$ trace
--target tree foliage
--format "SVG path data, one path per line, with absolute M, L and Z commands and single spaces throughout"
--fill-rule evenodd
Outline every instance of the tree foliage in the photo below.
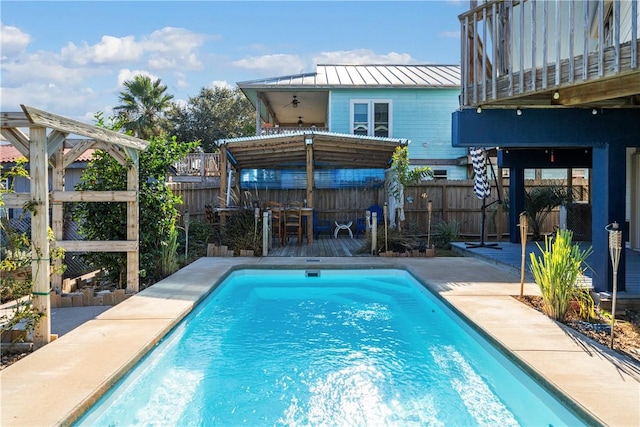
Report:
M 407 186 L 418 183 L 421 180 L 434 175 L 430 167 L 424 166 L 411 167 L 408 155 L 408 146 L 397 146 L 392 156 L 392 163 L 391 168 L 400 186 L 392 189 L 392 193 L 397 199 L 402 196 L 403 193 Z
M 162 264 L 168 260 L 162 250 L 163 246 L 170 245 L 175 238 L 177 212 L 176 205 L 182 203 L 164 184 L 167 169 L 175 162 L 182 158 L 196 147 L 197 143 L 178 143 L 175 138 L 151 137 L 147 149 L 139 153 L 140 255 L 140 271 L 147 285 L 154 283 L 167 275 L 166 267 Z M 78 223 L 81 233 L 86 240 L 126 240 L 126 224 L 127 220 L 126 203 L 106 202 L 104 203 L 78 203 L 74 205 L 73 216 Z M 96 150 L 92 159 L 82 175 L 80 183 L 75 186 L 77 191 L 91 191 L 126 190 L 127 170 L 104 150 Z M 85 258 L 95 267 L 106 269 L 111 280 L 123 286 L 126 275 L 126 253 L 88 253 Z M 110 127 L 118 131 L 122 126 L 122 122 L 111 121 Z M 98 125 L 106 127 L 102 116 L 98 114 Z M 130 163 L 126 167 L 134 167 Z
M 525 192 L 525 211 L 531 220 L 530 223 L 533 233 L 533 241 L 541 240 L 541 228 L 545 219 L 553 209 L 568 201 L 570 194 L 568 188 L 560 185 L 550 185 L 537 187 Z
M 167 110 L 171 107 L 171 101 L 174 95 L 166 94 L 167 86 L 162 84 L 160 78 L 153 81 L 149 76 L 141 75 L 136 75 L 133 80 L 124 82 L 125 90 L 120 93 L 119 98 L 120 104 L 114 108 L 122 122 L 124 130 L 131 132 L 139 138 L 147 140 L 150 136 L 159 134 L 161 129 L 165 126 L 166 121 L 164 115 Z
M 201 145 L 205 152 L 216 152 L 214 142 L 219 139 L 255 135 L 255 109 L 242 93 L 237 89 L 232 89 L 219 87 L 209 88 L 204 87 L 197 96 L 190 97 L 186 105 L 174 103 L 167 115 L 170 127 L 169 134 L 176 136 L 178 141 L 201 141 Z

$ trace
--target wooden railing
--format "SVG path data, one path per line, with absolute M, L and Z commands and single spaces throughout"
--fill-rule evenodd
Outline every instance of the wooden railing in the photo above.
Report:
M 329 128 L 323 127 L 310 126 L 312 127 L 293 126 L 295 127 L 264 127 L 261 129 L 262 135 L 273 135 L 290 133 L 299 132 L 327 132 Z
M 202 177 L 217 177 L 221 174 L 219 173 L 220 157 L 218 153 L 194 153 L 188 155 L 183 159 L 177 162 L 173 165 L 177 176 Z
M 507 103 L 512 99 L 549 92 L 547 97 L 530 98 L 531 103 L 571 105 L 588 103 L 590 99 L 597 100 L 619 98 L 637 93 L 638 65 L 638 0 L 591 1 L 505 0 L 490 0 L 459 16 L 461 31 L 462 106 L 479 106 L 486 104 Z M 579 97 L 565 96 L 560 89 L 581 84 L 614 77 L 626 79 L 611 88 L 601 88 L 602 93 L 589 93 Z

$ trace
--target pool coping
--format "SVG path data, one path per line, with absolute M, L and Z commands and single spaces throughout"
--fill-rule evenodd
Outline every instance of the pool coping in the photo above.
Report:
M 70 425 L 185 316 L 219 283 L 234 270 L 241 268 L 363 268 L 367 269 L 398 268 L 408 271 L 503 348 L 508 349 L 518 361 L 567 396 L 576 407 L 582 409 L 604 425 L 640 425 L 640 366 L 591 340 L 581 338 L 567 328 L 512 298 L 520 292 L 520 278 L 512 272 L 475 258 L 284 258 L 211 258 L 201 259 L 151 287 L 124 301 L 0 372 L 1 425 Z M 524 294 L 538 294 L 537 285 L 526 281 Z

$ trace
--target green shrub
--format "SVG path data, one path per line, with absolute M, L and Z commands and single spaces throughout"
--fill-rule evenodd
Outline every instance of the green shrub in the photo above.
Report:
M 444 249 L 449 249 L 451 246 L 451 242 L 458 240 L 460 236 L 459 232 L 460 230 L 460 226 L 458 221 L 454 220 L 448 223 L 442 220 L 440 220 L 435 224 L 434 228 L 433 243 L 437 248 Z
M 240 250 L 254 250 L 255 256 L 261 256 L 262 252 L 262 221 L 258 220 L 256 229 L 256 225 L 253 210 L 241 210 L 234 213 L 228 217 L 224 226 L 222 234 L 221 242 L 238 255 Z
M 189 245 L 187 253 L 188 259 L 186 259 L 184 263 L 185 265 L 190 263 L 201 257 L 206 256 L 208 243 L 220 242 L 220 238 L 214 239 L 214 232 L 219 235 L 220 231 L 218 226 L 214 231 L 212 225 L 206 221 L 198 220 L 194 220 L 189 223 Z M 178 251 L 181 255 L 185 253 L 185 236 L 184 232 L 179 232 L 178 237 L 179 246 Z
M 582 252 L 577 244 L 572 244 L 573 233 L 568 230 L 558 230 L 554 237 L 545 237 L 545 249 L 536 244 L 542 253 L 538 258 L 535 253 L 530 253 L 531 271 L 542 295 L 544 313 L 555 320 L 564 322 L 573 302 L 578 305 L 578 314 L 584 318 L 593 317 L 594 309 L 594 304 L 587 288 L 577 285 L 578 276 L 583 274 L 587 267 L 585 260 L 592 251 L 591 247 Z

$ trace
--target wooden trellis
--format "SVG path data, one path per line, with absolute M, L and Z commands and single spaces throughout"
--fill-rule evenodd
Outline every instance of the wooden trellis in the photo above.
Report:
M 49 243 L 48 239 L 49 211 L 51 204 L 51 222 L 56 244 L 69 252 L 127 252 L 127 292 L 136 293 L 139 289 L 139 223 L 138 152 L 147 148 L 148 142 L 143 140 L 22 105 L 22 112 L 1 112 L 0 128 L 2 135 L 29 160 L 31 184 L 29 193 L 6 194 L 2 197 L 6 208 L 21 208 L 28 203 L 32 211 L 31 220 L 33 296 L 34 308 L 45 314 L 35 326 L 33 340 L 36 348 L 50 342 L 51 329 L 49 274 L 38 274 L 38 272 L 49 272 Z M 63 241 L 63 202 L 127 202 L 127 241 Z M 103 149 L 127 169 L 127 191 L 64 191 L 65 169 L 76 159 L 88 149 Z M 65 140 L 70 135 L 78 135 L 86 138 L 65 152 Z M 61 286 L 61 276 L 55 274 L 52 280 L 53 289 L 59 290 Z M 52 183 L 50 192 L 48 166 L 52 166 Z M 22 129 L 28 129 L 27 135 Z

